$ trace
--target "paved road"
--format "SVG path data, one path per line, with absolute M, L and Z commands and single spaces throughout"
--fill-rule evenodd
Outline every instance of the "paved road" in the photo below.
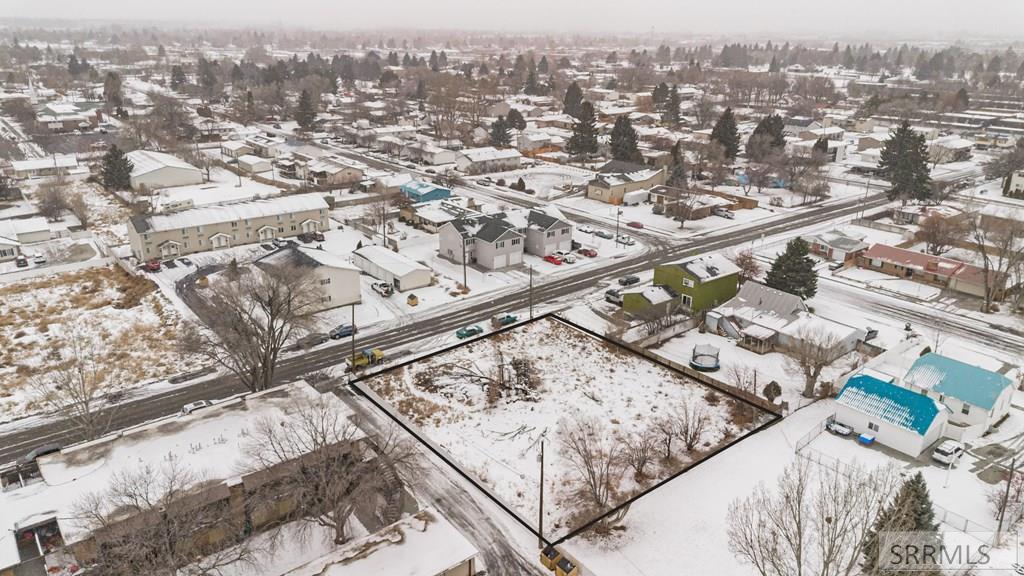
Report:
M 818 207 L 786 216 L 763 225 L 711 234 L 670 246 L 666 245 L 642 254 L 610 260 L 602 265 L 584 269 L 572 276 L 555 278 L 534 284 L 533 303 L 540 304 L 578 293 L 591 292 L 621 276 L 649 269 L 658 264 L 674 261 L 690 255 L 741 245 L 756 239 L 795 230 L 824 220 L 851 215 L 865 208 L 877 207 L 885 203 L 884 197 L 874 196 L 866 201 L 856 199 Z M 436 310 L 419 317 L 412 323 L 357 337 L 357 349 L 374 347 L 386 350 L 404 347 L 430 337 L 449 333 L 466 324 L 478 322 L 500 312 L 525 309 L 529 306 L 530 297 L 527 290 L 514 290 L 494 296 L 486 295 L 462 307 Z M 219 399 L 245 391 L 235 378 L 227 375 L 197 382 L 185 382 L 175 389 L 137 399 L 129 399 L 117 406 L 111 420 L 111 429 L 123 428 L 176 412 L 185 403 L 202 399 Z M 68 444 L 80 439 L 69 423 L 60 420 L 33 426 L 20 426 L 0 436 L 0 463 L 12 461 L 42 443 L 53 442 Z M 324 346 L 280 362 L 274 379 L 281 383 L 291 381 L 313 372 L 341 364 L 350 354 L 349 341 Z

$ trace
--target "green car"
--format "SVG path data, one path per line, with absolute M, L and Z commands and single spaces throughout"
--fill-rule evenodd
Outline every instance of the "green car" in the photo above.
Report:
M 473 326 L 467 326 L 459 329 L 456 333 L 457 338 L 463 339 L 478 335 L 484 332 L 481 327 L 475 325 Z
M 518 319 L 517 315 L 509 314 L 500 314 L 493 317 L 491 323 L 496 327 L 501 327 L 510 325 L 515 323 Z

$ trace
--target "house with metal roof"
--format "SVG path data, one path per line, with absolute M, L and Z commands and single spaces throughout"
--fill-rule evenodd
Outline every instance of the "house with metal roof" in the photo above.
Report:
M 878 443 L 915 458 L 946 433 L 949 409 L 933 398 L 894 384 L 866 375 L 858 375 L 849 379 L 837 397 L 835 403 L 836 407 L 835 420 L 851 428 L 856 434 L 871 436 Z
M 903 386 L 940 402 L 950 409 L 950 419 L 949 435 L 959 439 L 978 437 L 1008 414 L 1013 393 L 1013 382 L 1003 375 L 935 353 L 930 352 L 918 357 L 902 379 Z
M 413 203 L 418 203 L 448 199 L 451 195 L 451 190 L 447 188 L 431 183 L 418 180 L 413 180 L 400 186 L 400 191 Z

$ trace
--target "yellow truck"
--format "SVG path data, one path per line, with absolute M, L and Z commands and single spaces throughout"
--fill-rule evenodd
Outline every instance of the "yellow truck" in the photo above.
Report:
M 372 349 L 365 349 L 355 355 L 354 358 L 348 358 L 349 368 L 354 371 L 362 369 L 366 367 L 379 364 L 383 362 L 385 358 L 384 352 L 377 348 Z

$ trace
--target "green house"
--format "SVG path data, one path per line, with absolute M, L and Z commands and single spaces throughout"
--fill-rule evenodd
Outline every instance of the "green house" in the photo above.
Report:
M 667 314 L 673 312 L 679 299 L 676 293 L 666 286 L 655 285 L 633 290 L 621 292 L 623 310 L 631 315 L 650 309 L 656 309 L 662 314 Z
M 680 295 L 683 306 L 692 312 L 700 312 L 717 306 L 727 301 L 737 294 L 739 281 L 739 268 L 723 256 L 716 254 L 707 254 L 655 267 L 654 284 L 666 286 Z

